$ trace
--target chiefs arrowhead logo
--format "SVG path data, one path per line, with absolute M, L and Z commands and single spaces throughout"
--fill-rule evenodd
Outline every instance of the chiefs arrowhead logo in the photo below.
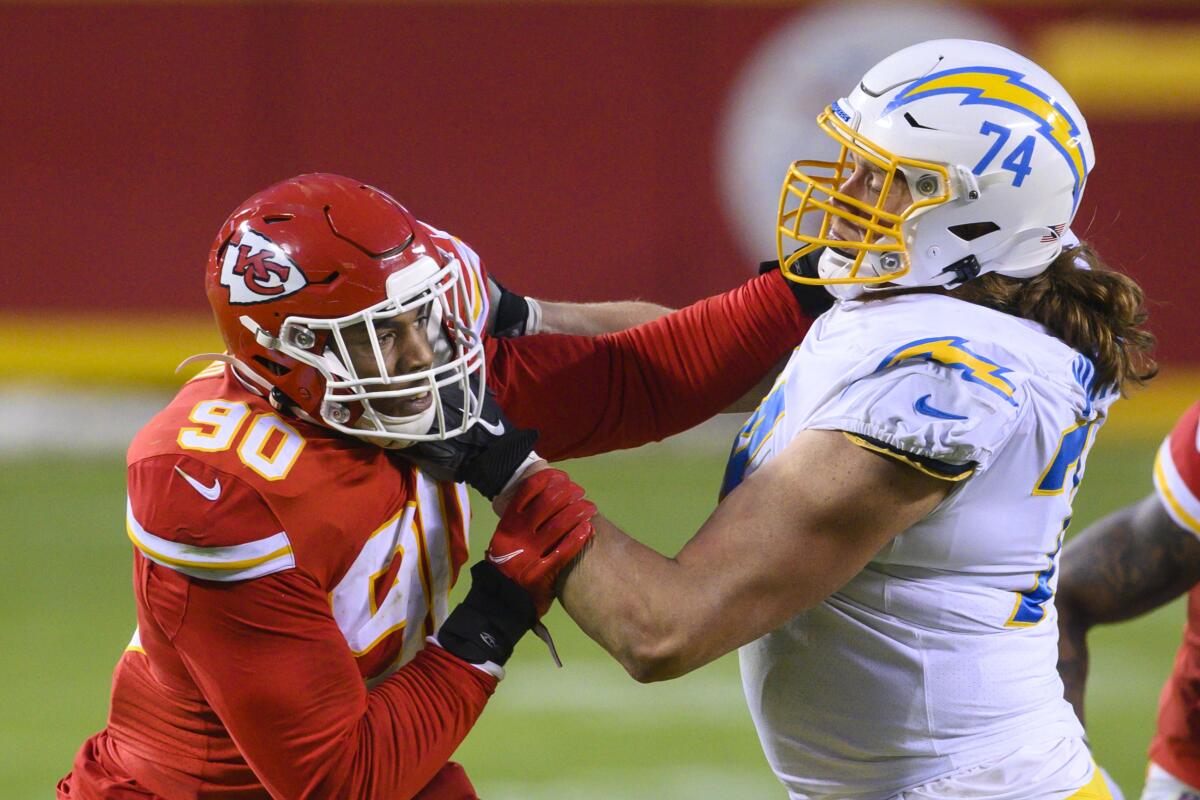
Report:
M 227 247 L 223 258 L 220 284 L 230 289 L 230 304 L 253 304 L 271 301 L 292 294 L 307 285 L 307 277 L 282 248 L 260 234 L 248 228 L 242 228 L 239 239 L 231 241 Z

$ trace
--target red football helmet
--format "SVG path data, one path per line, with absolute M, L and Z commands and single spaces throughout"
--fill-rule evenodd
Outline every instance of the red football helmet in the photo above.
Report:
M 242 378 L 283 396 L 301 417 L 388 447 L 446 438 L 465 432 L 480 417 L 486 366 L 481 339 L 469 322 L 465 269 L 454 254 L 438 248 L 420 223 L 392 197 L 378 189 L 346 177 L 321 173 L 298 176 L 270 187 L 245 201 L 224 223 L 209 254 L 206 291 L 235 369 Z M 422 360 L 386 358 L 378 342 L 388 321 L 402 315 L 429 339 Z M 446 410 L 442 387 L 463 407 Z

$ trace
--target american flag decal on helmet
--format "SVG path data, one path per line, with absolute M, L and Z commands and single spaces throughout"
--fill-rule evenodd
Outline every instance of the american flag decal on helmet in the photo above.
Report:
M 1040 243 L 1049 243 L 1054 242 L 1060 239 L 1066 227 L 1066 223 L 1062 224 L 1049 226 L 1050 233 L 1044 236 L 1040 239 Z

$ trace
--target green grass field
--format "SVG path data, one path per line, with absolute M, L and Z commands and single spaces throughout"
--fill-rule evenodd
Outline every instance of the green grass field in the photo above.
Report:
M 123 533 L 123 465 L 116 457 L 92 458 L 0 458 L 0 510 L 4 524 L 0 584 L 0 797 L 11 800 L 53 797 L 54 781 L 67 770 L 79 742 L 104 725 L 111 669 L 135 627 L 130 585 L 130 546 Z M 636 684 L 557 609 L 547 619 L 567 667 L 558 672 L 536 638 L 523 642 L 484 718 L 455 757 L 466 765 L 483 797 L 524 799 L 784 797 L 762 756 L 742 699 L 735 657 L 728 657 L 678 681 L 646 686 Z M 1090 735 L 1099 759 L 1133 798 L 1140 790 L 1159 688 L 1170 668 L 1185 613 L 1177 603 L 1138 621 L 1100 631 L 1093 636 L 1093 676 L 1089 698 Z M 659 446 L 572 463 L 570 469 L 611 518 L 659 549 L 673 554 L 711 511 L 724 457 L 716 447 L 692 449 Z M 1102 433 L 1077 504 L 1076 531 L 1105 511 L 1139 498 L 1150 490 L 1149 473 L 1157 438 L 1105 438 Z M 474 552 L 478 554 L 495 519 L 486 511 L 474 521 Z

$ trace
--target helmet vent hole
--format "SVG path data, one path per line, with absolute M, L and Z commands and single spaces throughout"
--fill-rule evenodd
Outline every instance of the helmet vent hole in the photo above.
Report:
M 330 285 L 339 277 L 340 273 L 337 271 L 333 271 L 323 279 L 311 281 L 312 285 Z
M 906 112 L 904 118 L 912 128 L 931 130 L 936 130 L 936 129 L 920 124 L 910 113 Z
M 406 250 L 412 242 L 414 237 L 411 234 L 404 242 L 390 249 L 378 254 L 372 256 L 378 260 L 382 260 L 399 254 Z
M 969 242 L 996 231 L 1000 230 L 999 226 L 995 223 L 990 221 L 984 222 L 968 223 L 951 226 L 949 226 L 948 230 L 963 241 Z
M 274 224 L 288 221 L 294 218 L 294 214 L 286 213 L 285 214 L 281 214 L 266 216 L 262 217 L 265 224 Z
M 253 360 L 270 372 L 277 376 L 281 376 L 285 375 L 291 371 L 289 368 L 268 359 L 260 355 L 253 355 Z

